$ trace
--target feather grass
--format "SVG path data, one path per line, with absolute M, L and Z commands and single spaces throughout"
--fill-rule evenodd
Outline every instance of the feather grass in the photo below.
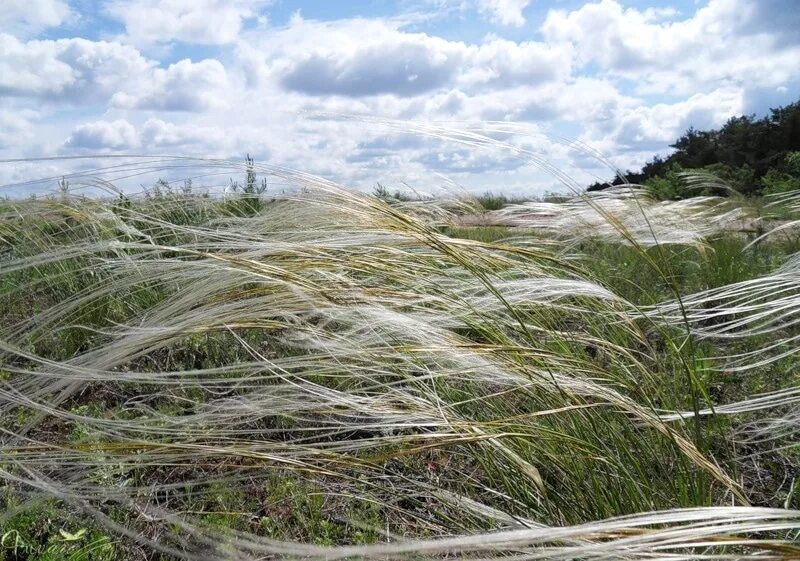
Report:
M 186 558 L 260 558 L 267 556 L 337 559 L 456 555 L 467 557 L 677 559 L 797 558 L 798 512 L 751 507 L 735 461 L 719 461 L 709 442 L 719 429 L 700 424 L 700 417 L 734 416 L 796 404 L 793 388 L 735 403 L 700 407 L 701 383 L 695 341 L 768 336 L 791 329 L 796 297 L 793 277 L 786 272 L 690 295 L 650 308 L 637 307 L 587 275 L 560 245 L 534 238 L 521 245 L 454 239 L 439 231 L 452 215 L 436 202 L 394 206 L 298 171 L 265 165 L 259 169 L 296 187 L 255 212 L 199 196 L 120 201 L 77 197 L 1 203 L 0 238 L 9 246 L 0 263 L 0 301 L 6 320 L 0 328 L 0 415 L 9 422 L 0 436 L 0 477 L 31 498 L 56 497 L 112 531 L 168 555 Z M 416 539 L 389 538 L 390 544 L 324 547 L 270 538 L 247 523 L 221 530 L 190 506 L 217 484 L 253 491 L 273 486 L 276 477 L 316 481 L 323 496 L 357 509 L 378 504 L 389 525 Z M 678 204 L 650 202 L 644 193 L 629 189 L 547 206 L 534 204 L 511 207 L 501 216 L 527 227 L 557 226 L 571 247 L 589 226 L 594 237 L 627 242 L 640 252 L 664 244 L 698 245 L 742 214 L 714 198 Z M 119 178 L 200 164 L 192 159 L 130 159 L 110 167 L 108 180 L 86 182 L 105 188 Z M 796 351 L 796 335 L 787 335 L 770 348 L 716 357 L 743 368 L 762 368 Z M 418 132 L 484 145 L 486 135 L 427 128 Z M 205 160 L 206 175 L 230 173 L 231 163 Z M 86 409 L 86 398 L 103 395 L 102 410 Z M 454 457 L 458 471 L 445 472 L 436 463 Z M 646 254 L 661 275 L 670 268 Z

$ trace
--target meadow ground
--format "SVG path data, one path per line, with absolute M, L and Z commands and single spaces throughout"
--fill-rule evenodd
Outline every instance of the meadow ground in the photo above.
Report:
M 387 201 L 317 182 L 292 197 L 215 199 L 175 193 L 146 198 L 95 199 L 67 196 L 0 203 L 0 559 L 128 559 L 485 557 L 651 559 L 655 557 L 798 559 L 800 448 L 797 441 L 800 238 L 790 221 L 800 214 L 791 195 L 767 207 L 735 200 L 650 201 L 645 191 L 627 189 L 555 203 L 518 203 L 496 210 L 509 226 L 459 226 L 458 214 L 479 212 L 474 201 Z M 771 226 L 780 217 L 781 232 L 756 239 Z M 738 231 L 743 217 L 758 230 Z

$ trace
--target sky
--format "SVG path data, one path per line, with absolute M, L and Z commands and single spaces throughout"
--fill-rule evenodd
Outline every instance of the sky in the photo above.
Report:
M 669 144 L 686 129 L 717 127 L 736 114 L 758 114 L 800 99 L 800 11 L 795 0 L 674 0 L 670 1 L 486 0 L 305 1 L 271 0 L 1 0 L 0 5 L 0 160 L 0 185 L 92 166 L 89 160 L 31 161 L 35 158 L 121 154 L 194 156 L 242 160 L 247 152 L 260 162 L 316 174 L 365 191 L 378 183 L 435 194 L 439 189 L 522 194 L 554 192 L 613 176 L 612 167 L 635 169 L 656 154 L 668 154 Z M 452 129 L 470 132 L 454 139 Z

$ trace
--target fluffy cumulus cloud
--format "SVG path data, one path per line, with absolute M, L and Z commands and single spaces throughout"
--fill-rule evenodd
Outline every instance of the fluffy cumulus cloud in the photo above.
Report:
M 8 148 L 12 148 L 18 143 L 31 140 L 32 135 L 31 132 L 32 122 L 38 119 L 39 115 L 36 111 L 30 110 L 24 110 L 12 111 L 0 109 L 0 149 Z
M 413 33 L 400 29 L 397 22 L 358 20 L 327 22 L 308 21 L 295 17 L 291 26 L 260 36 L 260 49 L 241 50 L 252 83 L 270 76 L 288 90 L 311 95 L 337 95 L 357 97 L 391 94 L 403 97 L 412 97 L 438 90 L 460 87 L 478 88 L 487 87 L 494 89 L 522 84 L 534 88 L 546 83 L 567 78 L 570 72 L 572 47 L 568 45 L 555 46 L 535 41 L 515 42 L 492 36 L 477 44 L 449 40 L 423 33 Z
M 139 139 L 136 129 L 131 123 L 123 119 L 112 121 L 99 121 L 83 124 L 77 127 L 65 142 L 65 147 L 80 150 L 102 151 L 107 150 L 124 150 L 139 147 Z
M 158 68 L 153 71 L 148 81 L 128 84 L 125 89 L 114 94 L 111 100 L 112 106 L 128 109 L 143 109 L 173 111 L 201 111 L 211 109 L 228 109 L 225 99 L 226 91 L 230 86 L 224 66 L 217 59 L 206 59 L 195 63 L 188 59 L 184 59 L 165 68 Z
M 742 114 L 743 106 L 743 97 L 740 90 L 732 89 L 720 89 L 709 93 L 696 94 L 681 102 L 656 104 L 652 106 L 644 106 L 632 107 L 616 120 L 612 132 L 620 149 L 658 148 L 667 145 L 691 126 L 702 129 L 721 126 L 732 115 Z
M 624 103 L 625 109 L 618 112 L 612 119 L 596 121 L 586 127 L 580 137 L 581 141 L 605 154 L 613 155 L 613 162 L 621 169 L 637 169 L 657 153 L 663 153 L 673 141 L 690 127 L 702 129 L 722 126 L 732 115 L 743 114 L 745 98 L 742 90 L 735 88 L 721 88 L 710 92 L 695 94 L 684 100 L 668 103 L 644 105 L 628 99 Z
M 494 89 L 522 85 L 530 87 L 555 82 L 563 82 L 570 76 L 572 53 L 570 46 L 557 46 L 535 41 L 516 42 L 493 37 L 479 45 L 468 49 L 468 61 L 459 76 L 459 83 L 469 86 L 487 85 Z
M 233 137 L 229 136 L 220 138 L 221 131 L 217 127 L 197 124 L 190 122 L 177 123 L 156 118 L 149 118 L 139 127 L 139 137 L 141 141 L 141 148 L 149 153 L 164 152 L 203 157 L 229 157 L 231 152 L 239 147 L 230 143 Z M 259 156 L 263 158 L 267 153 L 263 150 L 258 150 L 258 146 L 252 146 L 254 152 L 259 151 Z M 235 134 L 246 137 L 251 133 L 237 130 Z
M 133 47 L 116 42 L 92 41 L 80 38 L 22 41 L 12 35 L 0 34 L 0 95 L 39 98 L 70 103 L 84 103 L 104 100 L 126 85 L 146 78 L 156 63 L 145 58 Z
M 447 41 L 422 34 L 409 34 L 386 28 L 366 36 L 362 33 L 352 35 L 344 28 L 329 28 L 333 33 L 327 33 L 331 39 L 338 38 L 331 44 L 314 46 L 307 44 L 302 54 L 294 50 L 301 45 L 290 40 L 284 46 L 294 45 L 285 58 L 276 62 L 275 67 L 282 83 L 288 89 L 313 95 L 336 94 L 356 97 L 386 93 L 393 93 L 404 96 L 418 95 L 440 87 L 448 83 L 461 65 L 464 54 L 463 49 Z M 295 34 L 300 30 L 293 28 L 289 34 Z
M 257 34 L 248 53 L 249 72 L 280 84 L 284 89 L 310 95 L 336 95 L 359 97 L 391 93 L 401 96 L 419 95 L 444 86 L 450 82 L 463 63 L 465 45 L 422 33 L 408 33 L 399 29 L 396 23 L 379 20 L 354 19 L 331 22 L 310 21 L 297 16 L 286 27 Z
M 94 14 L 80 11 L 91 3 L 63 0 L 5 0 L 0 7 L 0 156 L 125 152 L 188 154 L 237 159 L 244 153 L 367 188 L 376 182 L 445 182 L 470 188 L 551 189 L 554 183 L 500 145 L 479 149 L 436 138 L 402 134 L 400 122 L 455 122 L 470 125 L 490 121 L 493 134 L 503 129 L 502 140 L 517 145 L 581 178 L 604 172 L 594 159 L 568 148 L 567 138 L 607 153 L 618 167 L 634 167 L 663 150 L 688 127 L 717 127 L 734 115 L 794 101 L 799 93 L 800 23 L 794 0 L 707 0 L 682 3 L 683 11 L 664 4 L 598 0 L 566 3 L 554 0 L 409 0 L 381 4 L 381 16 L 368 16 L 348 3 L 329 3 L 287 14 L 285 3 L 262 0 L 100 0 Z
M 4 0 L 0 6 L 0 29 L 20 35 L 25 35 L 39 31 L 45 28 L 58 26 L 74 16 L 67 2 L 63 0 Z
M 214 129 L 209 129 L 205 130 L 194 127 L 182 127 L 173 123 L 158 119 L 148 119 L 143 126 L 143 134 L 146 145 L 151 147 L 155 146 L 159 147 L 176 146 L 184 147 L 195 142 L 204 135 L 214 135 Z
M 789 21 L 797 22 L 797 9 L 790 6 L 793 2 L 775 0 L 752 2 L 745 0 L 712 0 L 688 17 L 676 17 L 674 10 L 666 10 L 626 8 L 616 0 L 603 0 L 587 4 L 572 12 L 556 10 L 550 12 L 540 29 L 548 41 L 574 44 L 581 64 L 595 64 L 615 75 L 640 81 L 640 91 L 647 93 L 670 92 L 679 95 L 689 95 L 699 89 L 722 83 L 735 84 L 755 83 L 777 87 L 795 75 L 800 54 L 800 32 L 791 24 L 787 26 L 777 14 L 786 14 Z
M 175 111 L 199 111 L 216 108 L 225 109 L 225 90 L 230 86 L 225 68 L 217 59 L 207 59 L 196 62 L 185 59 L 161 69 L 156 62 L 145 58 L 136 48 L 116 42 L 94 41 L 79 38 L 55 40 L 32 40 L 24 42 L 10 35 L 2 34 L 0 38 L 0 94 L 12 97 L 43 99 L 54 103 L 85 104 L 109 102 L 111 106 L 129 109 L 145 109 Z
M 263 8 L 269 4 L 268 0 L 115 0 L 106 5 L 106 12 L 123 23 L 128 39 L 135 44 L 148 44 L 168 42 L 174 40 L 199 44 L 224 44 L 236 42 L 243 25 L 247 20 L 259 18 Z
M 61 153 L 82 152 L 108 152 L 134 150 L 138 153 L 152 154 L 163 153 L 189 155 L 201 157 L 205 156 L 226 157 L 230 154 L 218 153 L 219 145 L 215 140 L 220 131 L 217 127 L 199 125 L 189 122 L 174 122 L 152 117 L 140 122 L 131 122 L 123 118 L 111 120 L 100 120 L 82 124 L 74 128 L 63 143 Z M 0 124 L 12 124 L 18 127 L 20 119 L 12 120 L 0 111 Z M 236 148 L 228 144 L 225 149 L 230 150 Z M 241 135 L 241 130 L 235 131 Z
M 480 11 L 489 15 L 491 20 L 500 24 L 519 27 L 525 24 L 525 18 L 523 14 L 524 9 L 530 4 L 530 0 L 478 0 L 478 7 Z

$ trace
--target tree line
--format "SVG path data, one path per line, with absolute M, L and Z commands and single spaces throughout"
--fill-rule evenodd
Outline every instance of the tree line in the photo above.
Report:
M 763 119 L 752 115 L 732 117 L 721 128 L 713 130 L 697 130 L 691 127 L 671 146 L 675 151 L 666 157 L 656 156 L 642 167 L 639 172 L 629 170 L 616 176 L 612 182 L 598 182 L 587 187 L 589 192 L 627 183 L 645 185 L 660 199 L 679 199 L 700 195 L 727 195 L 729 191 L 719 186 L 705 186 L 698 190 L 697 185 L 687 184 L 682 178 L 683 172 L 700 170 L 714 175 L 734 190 L 746 196 L 758 196 L 800 189 L 800 100 L 791 104 L 770 111 Z

